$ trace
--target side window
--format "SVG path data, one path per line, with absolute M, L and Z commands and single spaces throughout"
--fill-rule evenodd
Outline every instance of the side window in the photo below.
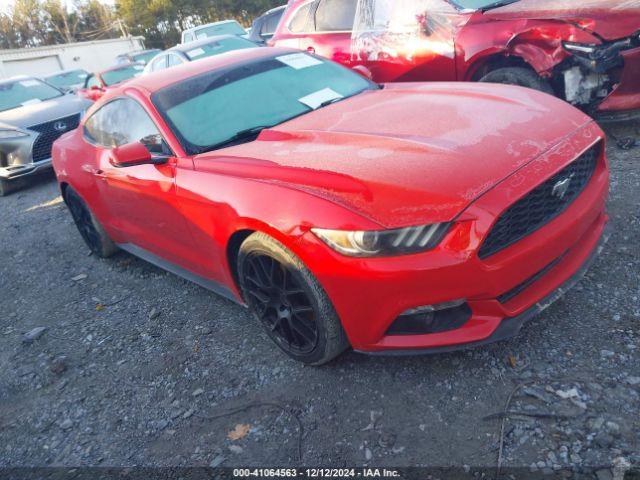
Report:
M 314 23 L 313 14 L 317 2 L 310 2 L 300 7 L 293 15 L 288 26 L 289 30 L 293 33 L 303 33 L 316 31 Z
M 137 142 L 143 143 L 152 154 L 170 154 L 169 149 L 153 122 L 142 107 L 134 100 L 127 98 L 123 98 L 112 101 L 93 114 L 86 122 L 84 128 L 85 134 L 89 140 L 107 148 L 114 148 L 125 144 Z
M 86 81 L 86 88 L 90 88 L 95 86 L 100 87 L 101 87 L 100 81 L 99 81 L 95 75 L 92 75 L 88 77 Z
M 184 36 L 184 43 L 192 42 L 193 40 L 193 34 L 191 33 L 186 33 Z
M 272 35 L 275 33 L 277 26 L 279 22 L 280 16 L 279 14 L 272 14 L 266 18 L 264 22 L 260 33 L 263 35 Z
M 357 0 L 320 0 L 315 17 L 316 31 L 351 31 L 353 28 L 357 4 Z
M 166 68 L 167 56 L 163 55 L 158 57 L 152 62 L 151 69 L 151 71 L 158 71 Z
M 174 54 L 170 54 L 166 56 L 168 57 L 167 58 L 168 64 L 167 62 L 168 67 L 171 67 L 179 65 L 183 63 L 183 61 L 178 55 Z

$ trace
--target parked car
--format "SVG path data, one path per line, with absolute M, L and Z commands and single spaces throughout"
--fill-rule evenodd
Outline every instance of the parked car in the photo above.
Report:
M 162 51 L 159 49 L 150 49 L 146 50 L 125 53 L 117 56 L 116 59 L 116 65 L 126 64 L 133 63 L 139 63 L 146 64 L 159 53 Z
M 604 236 L 609 175 L 604 146 L 605 136 L 594 121 L 565 102 L 543 93 L 515 86 L 472 83 L 377 84 L 333 62 L 292 49 L 258 48 L 232 52 L 136 79 L 108 93 L 88 111 L 80 127 L 59 139 L 54 146 L 54 165 L 63 196 L 86 243 L 94 254 L 105 258 L 120 248 L 248 306 L 283 352 L 310 365 L 325 363 L 348 347 L 367 352 L 432 352 L 468 347 L 513 336 L 527 320 L 558 298 L 583 274 Z
M 79 89 L 82 88 L 86 79 L 89 74 L 85 69 L 69 69 L 68 70 L 64 70 L 48 75 L 43 78 L 46 82 L 65 92 L 75 92 Z
M 97 73 L 91 73 L 86 79 L 83 88 L 77 91 L 79 96 L 95 101 L 102 97 L 106 91 L 134 77 L 142 74 L 144 67 L 144 63 L 130 63 L 116 66 Z
M 258 44 L 263 44 L 272 38 L 277 28 L 279 22 L 286 8 L 286 4 L 272 9 L 268 11 L 253 21 L 249 34 L 248 39 Z
M 584 3 L 553 0 L 426 0 L 409 4 L 384 0 L 329 0 L 292 0 L 272 41 L 272 45 L 293 47 L 315 52 L 348 66 L 363 65 L 368 67 L 376 82 L 396 82 L 455 80 L 495 82 L 521 85 L 554 94 L 587 111 L 605 118 L 614 117 L 623 118 L 640 111 L 640 3 L 635 0 L 592 0 Z
M 225 20 L 206 24 L 184 30 L 181 36 L 181 43 L 188 43 L 197 40 L 215 36 L 229 34 L 243 37 L 247 37 L 247 31 L 235 20 Z
M 181 44 L 171 48 L 159 54 L 146 65 L 143 74 L 146 74 L 162 70 L 185 63 L 217 55 L 234 50 L 252 48 L 256 48 L 257 44 L 243 38 L 233 35 L 222 35 L 206 38 L 185 44 Z
M 81 114 L 91 103 L 68 94 L 35 77 L 22 76 L 0 81 L 0 197 L 5 195 L 25 184 L 29 177 L 51 167 L 51 149 L 53 141 L 65 132 L 77 128 Z

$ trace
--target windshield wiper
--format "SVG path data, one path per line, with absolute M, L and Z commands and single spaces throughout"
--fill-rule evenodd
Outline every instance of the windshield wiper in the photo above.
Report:
M 273 125 L 266 125 L 262 126 L 257 126 L 242 130 L 237 132 L 231 137 L 223 141 L 212 146 L 206 147 L 202 150 L 205 151 L 214 150 L 234 143 L 254 137 L 258 136 L 262 130 L 267 129 L 273 127 Z
M 347 97 L 335 97 L 337 98 L 330 99 L 323 102 L 316 108 L 316 110 L 320 108 L 324 107 L 337 102 L 346 98 Z

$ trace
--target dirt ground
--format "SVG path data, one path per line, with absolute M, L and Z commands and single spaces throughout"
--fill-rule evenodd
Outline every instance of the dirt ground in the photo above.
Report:
M 612 170 L 611 221 L 614 230 L 607 247 L 578 286 L 523 329 L 516 339 L 466 352 L 404 358 L 367 356 L 350 352 L 322 368 L 303 367 L 282 355 L 243 308 L 122 252 L 108 261 L 89 255 L 61 199 L 54 178 L 48 177 L 0 202 L 0 467 L 33 466 L 191 466 L 195 465 L 250 466 L 462 466 L 466 469 L 495 466 L 500 445 L 504 444 L 503 464 L 537 472 L 596 468 L 600 480 L 612 478 L 611 465 L 640 464 L 640 241 L 640 145 L 625 152 L 610 138 L 608 151 Z M 616 138 L 631 135 L 640 140 L 640 123 L 607 128 Z M 516 412 L 504 421 L 504 436 L 499 415 L 517 385 L 509 410 Z M 34 341 L 25 341 L 24 334 L 38 327 L 47 327 Z

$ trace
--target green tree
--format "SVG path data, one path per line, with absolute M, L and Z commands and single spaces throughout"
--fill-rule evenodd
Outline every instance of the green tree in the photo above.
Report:
M 16 0 L 8 12 L 0 15 L 0 48 L 13 48 L 32 47 L 119 36 L 121 32 L 116 21 L 113 9 L 105 6 L 98 0 L 75 0 L 69 9 L 63 0 Z
M 118 15 L 126 24 L 132 34 L 145 36 L 147 46 L 162 48 L 167 48 L 179 42 L 182 30 L 205 23 L 228 19 L 236 19 L 245 26 L 249 26 L 254 18 L 270 8 L 283 4 L 287 0 L 128 0 L 116 0 L 116 11 Z

